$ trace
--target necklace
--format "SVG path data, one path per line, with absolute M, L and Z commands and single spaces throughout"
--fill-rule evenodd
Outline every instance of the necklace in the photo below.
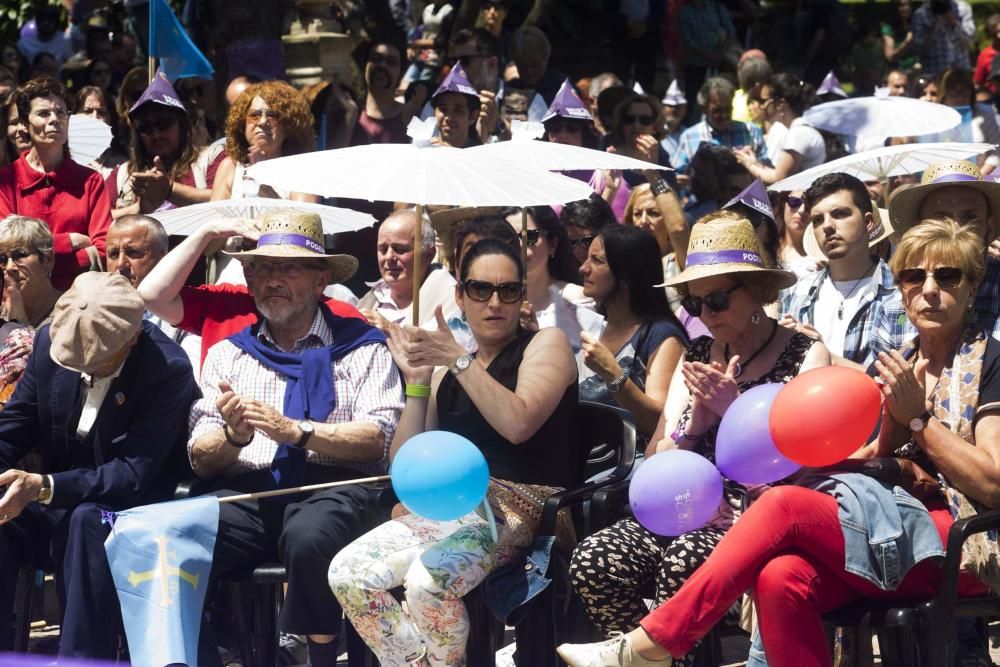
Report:
M 876 264 L 872 261 L 872 266 L 865 273 L 863 276 L 856 280 L 846 296 L 842 296 L 837 311 L 837 317 L 842 320 L 844 311 L 845 303 L 847 299 L 851 298 L 855 291 L 860 285 L 869 275 Z M 830 276 L 831 284 L 833 281 L 832 276 Z
M 737 362 L 734 377 L 738 378 L 742 375 L 744 368 L 748 367 L 759 354 L 771 343 L 775 336 L 778 326 L 777 321 L 772 319 L 772 326 L 770 334 L 764 343 L 743 363 Z M 730 358 L 730 350 L 728 342 L 724 348 L 724 356 L 728 366 Z

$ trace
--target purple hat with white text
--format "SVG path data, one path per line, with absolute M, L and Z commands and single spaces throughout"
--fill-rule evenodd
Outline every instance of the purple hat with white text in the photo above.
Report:
M 723 206 L 722 209 L 729 209 L 738 205 L 743 205 L 750 209 L 766 216 L 773 221 L 774 215 L 766 189 L 762 181 L 758 178 L 746 188 Z
M 432 100 L 445 93 L 458 93 L 474 97 L 478 101 L 479 97 L 479 93 L 471 83 L 460 63 L 456 62 L 448 75 L 431 97 Z
M 543 123 L 558 116 L 577 120 L 592 121 L 593 117 L 574 89 L 568 77 L 561 86 L 542 119 Z
M 162 71 L 158 71 L 152 81 L 136 102 L 131 108 L 128 113 L 130 117 L 134 117 L 138 110 L 146 104 L 156 104 L 178 109 L 186 113 L 185 108 L 174 88 Z

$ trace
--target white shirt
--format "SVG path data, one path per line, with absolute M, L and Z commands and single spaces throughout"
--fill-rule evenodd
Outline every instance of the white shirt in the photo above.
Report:
M 878 271 L 874 271 L 859 280 L 834 281 L 828 277 L 821 285 L 819 294 L 813 312 L 813 325 L 822 336 L 824 343 L 833 355 L 843 356 L 846 336 L 850 324 L 860 308 L 863 301 L 870 301 L 878 287 L 877 280 Z
M 799 171 L 803 171 L 812 167 L 822 164 L 826 161 L 826 147 L 822 135 L 814 128 L 806 124 L 802 118 L 796 118 L 780 141 L 779 150 L 794 152 L 800 156 Z

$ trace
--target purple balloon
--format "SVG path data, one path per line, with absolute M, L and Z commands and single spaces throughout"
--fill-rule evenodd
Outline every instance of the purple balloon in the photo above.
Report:
M 20 38 L 33 38 L 37 37 L 37 27 L 35 19 L 31 19 L 23 25 L 20 31 Z
M 692 452 L 683 450 L 668 450 L 646 459 L 635 473 L 630 484 L 629 497 L 632 510 L 639 523 L 652 532 L 666 536 L 675 536 L 703 527 L 719 507 L 723 494 L 723 482 L 718 470 L 705 458 Z
M 739 396 L 729 407 L 721 420 L 716 441 L 716 464 L 725 477 L 744 484 L 763 484 L 775 482 L 786 477 L 799 469 L 800 465 L 784 456 L 777 448 L 771 436 L 768 421 L 772 403 L 779 392 L 785 385 L 781 383 L 768 383 L 751 388 Z M 808 419 L 808 415 L 802 415 L 802 419 Z

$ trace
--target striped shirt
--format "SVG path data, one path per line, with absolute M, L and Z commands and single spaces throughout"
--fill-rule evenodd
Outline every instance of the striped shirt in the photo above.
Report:
M 366 462 L 345 460 L 307 450 L 307 462 L 349 468 L 365 474 L 381 474 L 387 469 L 389 448 L 404 405 L 403 389 L 399 373 L 386 346 L 373 344 L 359 347 L 330 365 L 334 380 L 335 406 L 325 421 L 331 423 L 366 422 L 375 424 L 384 435 L 381 459 Z M 216 401 L 221 392 L 218 386 L 220 380 L 227 380 L 237 395 L 267 403 L 281 412 L 283 408 L 287 378 L 268 368 L 225 338 L 210 349 L 203 365 L 200 385 L 204 396 L 192 406 L 189 422 L 190 434 L 188 445 L 189 459 L 195 442 L 207 433 L 222 429 L 224 422 L 216 407 Z M 252 444 L 240 450 L 238 461 L 223 473 L 228 475 L 269 468 L 279 445 L 260 431 L 256 431 Z M 318 309 L 310 331 L 293 345 L 292 354 L 333 344 L 333 334 Z M 277 347 L 264 321 L 257 332 L 258 339 L 273 347 Z

